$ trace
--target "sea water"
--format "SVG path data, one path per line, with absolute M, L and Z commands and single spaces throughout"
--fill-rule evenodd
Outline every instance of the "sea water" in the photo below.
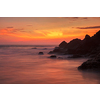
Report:
M 51 54 L 48 54 L 48 52 L 53 50 L 55 46 L 53 45 L 1 45 L 0 48 L 0 83 L 3 84 L 95 84 L 100 83 L 100 77 L 99 73 L 85 72 L 80 71 L 76 68 L 79 66 L 85 61 L 88 59 L 86 58 L 75 58 L 77 59 L 68 58 L 67 59 L 68 55 L 57 55 L 57 57 L 58 58 L 54 59 L 49 58 Z M 44 55 L 40 55 L 37 53 L 42 52 L 44 53 Z

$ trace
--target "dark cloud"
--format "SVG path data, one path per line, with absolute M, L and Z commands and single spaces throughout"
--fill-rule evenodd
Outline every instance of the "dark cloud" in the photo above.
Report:
M 4 29 L 0 29 L 1 32 L 2 30 L 2 33 L 10 33 L 23 32 L 27 32 L 23 29 L 25 28 L 18 28 L 18 29 L 11 27 L 7 27 Z
M 71 20 L 83 19 L 88 19 L 88 17 L 63 17 L 61 18 L 73 19 Z
M 18 29 L 13 29 L 17 31 L 25 30 L 22 28 Z
M 24 31 L 24 29 L 22 28 L 20 29 L 14 29 L 9 31 L 12 33 L 14 33 L 20 31 Z
M 72 22 L 73 21 L 76 21 L 80 18 L 78 17 L 71 17 Z
M 13 28 L 9 29 L 8 28 L 4 29 L 4 30 L 9 33 L 10 31 L 10 33 L 14 33 L 22 31 L 24 31 L 24 29 L 23 28 L 15 29 Z
M 6 27 L 9 28 L 14 28 L 12 27 Z
M 78 29 L 89 29 L 100 28 L 100 26 L 93 26 L 89 27 L 75 27 Z

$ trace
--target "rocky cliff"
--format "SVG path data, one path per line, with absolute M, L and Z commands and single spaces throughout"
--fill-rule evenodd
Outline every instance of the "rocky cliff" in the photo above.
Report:
M 61 43 L 60 43 L 58 47 L 54 47 L 56 48 L 52 51 L 50 51 L 50 53 L 65 54 L 72 54 L 73 56 L 69 58 L 74 58 L 86 56 L 92 58 L 90 59 L 85 62 L 80 66 L 77 68 L 80 70 L 100 70 L 100 31 L 99 31 L 91 37 L 88 35 L 87 34 L 83 40 L 78 39 L 74 39 L 72 40 L 68 43 L 64 41 Z
M 55 48 L 52 52 L 52 53 L 65 54 L 73 54 L 88 55 L 89 56 L 90 54 L 90 56 L 94 54 L 94 56 L 100 52 L 100 31 L 98 31 L 95 35 L 91 37 L 88 35 L 87 34 L 83 40 L 78 39 L 74 39 L 72 40 L 68 43 L 64 41 L 60 43 L 58 47 Z

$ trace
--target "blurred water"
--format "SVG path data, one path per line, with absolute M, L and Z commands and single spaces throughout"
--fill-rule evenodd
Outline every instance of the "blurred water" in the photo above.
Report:
M 6 83 L 13 84 L 95 84 L 100 83 L 100 77 L 99 73 L 95 73 L 83 72 L 78 71 L 77 68 L 79 66 L 85 61 L 87 60 L 87 59 L 80 58 L 82 59 L 69 59 L 68 60 L 67 55 L 62 56 L 62 57 L 66 59 L 51 59 L 47 57 L 51 56 L 47 53 L 52 50 L 56 46 L 45 46 L 41 45 L 35 46 L 29 46 L 29 45 L 27 46 L 0 46 L 0 83 L 3 84 L 8 84 Z M 44 55 L 38 55 L 39 52 L 44 52 Z M 34 49 L 34 47 L 38 48 L 36 49 Z M 61 55 L 58 55 L 59 58 L 59 56 L 61 57 Z

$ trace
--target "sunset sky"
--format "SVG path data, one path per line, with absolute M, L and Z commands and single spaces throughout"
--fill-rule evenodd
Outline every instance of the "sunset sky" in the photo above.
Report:
M 0 44 L 28 44 L 32 45 L 46 44 L 58 44 L 63 41 L 69 42 L 71 40 L 76 38 L 83 39 L 85 36 L 87 34 L 91 36 L 93 36 L 99 29 L 100 31 L 100 17 L 0 17 Z

